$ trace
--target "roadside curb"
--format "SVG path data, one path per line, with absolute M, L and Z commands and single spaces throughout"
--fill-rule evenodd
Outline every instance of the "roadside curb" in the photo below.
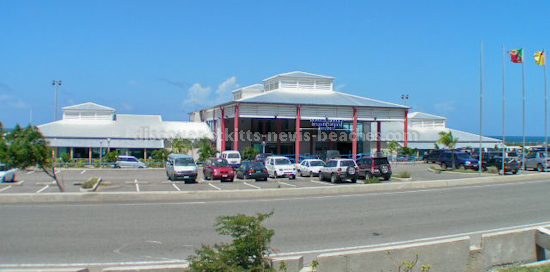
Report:
M 21 186 L 23 185 L 25 181 L 19 181 L 15 182 L 0 182 L 0 186 Z
M 537 173 L 539 174 L 512 176 L 501 176 L 428 181 L 408 181 L 391 183 L 371 184 L 360 184 L 352 186 L 336 186 L 305 188 L 279 188 L 259 190 L 253 189 L 218 191 L 189 191 L 145 192 L 97 192 L 75 193 L 53 193 L 31 194 L 4 194 L 0 195 L 0 203 L 34 203 L 57 202 L 120 202 L 143 201 L 183 201 L 206 200 L 222 200 L 256 198 L 285 197 L 297 197 L 323 195 L 354 194 L 399 190 L 424 189 L 497 183 L 532 180 L 550 177 L 550 173 Z

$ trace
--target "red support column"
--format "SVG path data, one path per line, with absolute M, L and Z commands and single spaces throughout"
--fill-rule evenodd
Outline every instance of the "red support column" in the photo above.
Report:
M 357 120 L 358 116 L 357 113 L 357 109 L 355 106 L 353 109 L 353 124 L 352 143 L 352 152 L 353 160 L 356 160 L 357 158 L 357 147 L 358 149 L 357 140 Z
M 282 121 L 281 119 L 277 119 L 277 154 L 280 155 L 281 153 L 281 141 L 280 137 L 282 126 Z
M 213 113 L 213 134 L 215 139 L 217 139 L 218 135 L 217 134 L 217 126 L 216 113 L 215 115 L 216 110 L 214 108 Z
M 299 163 L 300 145 L 300 129 L 301 109 L 301 105 L 298 105 L 297 108 L 296 125 L 295 152 L 295 163 Z
M 406 109 L 405 112 L 404 130 L 404 147 L 408 147 L 408 109 Z
M 238 138 L 239 132 L 239 109 L 240 103 L 236 103 L 235 108 L 234 127 L 234 139 L 233 150 L 238 151 L 238 144 L 239 136 Z
M 376 137 L 377 141 L 377 153 L 380 153 L 381 151 L 381 121 L 377 121 L 377 133 Z
M 221 111 L 221 152 L 225 151 L 226 145 L 226 140 L 225 135 L 226 137 L 225 128 L 225 112 L 223 107 L 220 107 Z

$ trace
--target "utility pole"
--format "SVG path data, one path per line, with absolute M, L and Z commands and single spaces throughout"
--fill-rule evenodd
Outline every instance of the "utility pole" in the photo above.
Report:
M 55 99 L 54 116 L 54 121 L 57 121 L 58 119 L 57 115 L 58 99 L 58 91 L 60 84 L 61 86 L 62 81 L 60 80 L 53 80 L 52 83 L 55 89 Z

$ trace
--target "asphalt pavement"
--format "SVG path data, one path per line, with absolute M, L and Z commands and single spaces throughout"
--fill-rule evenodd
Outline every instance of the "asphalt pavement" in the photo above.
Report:
M 266 221 L 266 226 L 275 230 L 272 246 L 284 255 L 302 254 L 310 258 L 322 252 L 343 248 L 370 245 L 499 229 L 525 225 L 550 224 L 550 203 L 548 199 L 550 188 L 550 179 L 418 190 L 407 190 L 346 195 L 208 201 L 103 203 L 3 204 L 0 208 L 0 238 L 0 268 L 23 264 L 27 265 L 53 265 L 79 263 L 100 265 L 107 263 L 157 263 L 182 261 L 202 245 L 228 240 L 215 234 L 213 226 L 216 216 L 240 213 L 251 214 L 275 211 L 274 216 Z

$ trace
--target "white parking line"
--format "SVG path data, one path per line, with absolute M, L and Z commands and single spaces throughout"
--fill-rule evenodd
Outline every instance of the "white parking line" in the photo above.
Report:
M 12 186 L 8 186 L 2 189 L 0 189 L 0 192 L 10 189 Z
M 31 174 L 36 172 L 36 170 L 32 170 L 32 171 L 25 173 L 27 174 Z
M 135 183 L 136 191 L 139 192 L 140 192 L 139 183 L 138 185 L 138 181 L 136 178 L 134 182 Z
M 209 182 L 209 186 L 210 186 L 218 190 L 222 190 L 222 189 L 210 183 Z
M 324 182 L 314 180 L 310 180 L 311 182 L 319 184 L 334 186 L 335 184 Z
M 298 187 L 295 185 L 291 184 L 279 181 L 278 182 L 278 183 L 293 187 Z
M 36 192 L 36 193 L 40 193 L 49 188 L 50 185 L 46 185 L 41 189 Z
M 55 174 L 57 174 L 63 170 L 58 169 L 58 170 L 55 171 Z
M 87 170 L 83 170 L 80 174 L 84 174 L 86 171 Z
M 250 183 L 244 182 L 243 184 L 247 185 L 254 188 L 261 190 L 261 188 L 257 186 L 249 184 Z
M 178 191 L 182 191 L 181 190 L 177 185 L 173 183 L 174 184 L 172 184 L 174 188 Z

